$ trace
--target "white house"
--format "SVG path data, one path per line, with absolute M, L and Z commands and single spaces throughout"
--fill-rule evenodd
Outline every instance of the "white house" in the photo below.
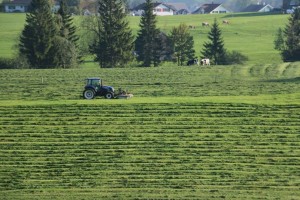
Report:
M 275 8 L 268 4 L 252 4 L 250 5 L 241 11 L 244 12 L 270 12 Z
M 192 14 L 214 14 L 225 13 L 229 13 L 231 12 L 227 9 L 221 4 L 216 4 L 212 3 L 210 4 L 204 4 L 202 5 L 194 11 L 193 10 Z
M 3 2 L 4 7 L 4 11 L 8 13 L 17 12 L 23 13 L 28 11 L 31 1 L 32 0 L 8 0 L 10 1 Z M 52 9 L 53 12 L 57 12 L 58 11 L 60 7 L 59 5 L 59 1 L 54 1 L 53 4 L 54 2 Z
M 153 13 L 159 16 L 163 16 L 174 15 L 176 11 L 176 9 L 174 7 L 167 4 L 161 3 L 153 3 L 154 9 L 153 8 Z M 145 6 L 145 3 L 138 5 L 137 7 L 133 8 L 131 12 L 133 16 L 134 15 L 139 16 L 143 14 Z
M 15 12 L 27 12 L 29 5 L 31 1 L 32 0 L 9 0 L 11 1 L 3 2 L 4 10 L 6 12 L 10 12 L 8 13 Z

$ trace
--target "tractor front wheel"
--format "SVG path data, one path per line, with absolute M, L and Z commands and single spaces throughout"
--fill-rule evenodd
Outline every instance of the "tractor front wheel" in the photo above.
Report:
M 105 98 L 108 99 L 113 99 L 114 97 L 113 93 L 108 92 L 108 93 L 105 94 Z
M 93 90 L 89 89 L 87 90 L 85 90 L 83 94 L 84 98 L 87 99 L 93 99 L 95 96 L 95 94 Z

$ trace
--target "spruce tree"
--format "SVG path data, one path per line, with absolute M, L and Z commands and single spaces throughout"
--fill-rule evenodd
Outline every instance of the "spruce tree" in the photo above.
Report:
M 96 55 L 96 61 L 98 61 L 101 67 L 106 68 L 119 67 L 123 66 L 129 62 L 133 60 L 133 52 L 134 38 L 130 29 L 128 21 L 126 19 L 126 15 L 123 2 L 122 0 L 99 0 L 98 3 L 99 6 L 97 16 L 97 39 L 94 44 L 91 48 L 91 52 Z
M 193 59 L 195 56 L 194 43 L 193 36 L 190 35 L 188 26 L 185 24 L 181 24 L 177 27 L 174 27 L 171 31 L 171 38 L 174 50 L 175 58 L 176 56 L 178 66 L 180 66 L 184 65 L 184 62 L 188 60 Z
M 274 47 L 275 49 L 280 51 L 284 49 L 284 42 L 283 31 L 280 27 L 277 31 L 274 42 Z
M 57 33 L 57 29 L 55 24 L 51 10 L 51 6 L 48 0 L 32 0 L 30 6 L 30 12 L 26 14 L 26 21 L 25 26 L 20 37 L 19 49 L 19 53 L 25 56 L 27 60 L 31 67 L 38 68 L 49 68 L 54 66 L 53 57 L 51 54 L 51 50 L 53 43 L 55 37 Z
M 281 53 L 283 61 L 299 61 L 300 59 L 300 8 L 294 9 L 294 13 L 292 13 L 290 19 L 289 17 L 289 22 L 286 26 L 284 30 L 283 39 L 284 37 L 284 44 L 281 50 Z
M 222 38 L 222 34 L 217 22 L 217 20 L 215 19 L 211 29 L 209 33 L 208 32 L 208 37 L 209 41 L 204 43 L 204 48 L 202 52 L 201 52 L 204 58 L 208 58 L 212 61 L 211 62 L 217 65 L 218 64 L 226 64 L 226 50 L 224 47 L 224 43 Z
M 76 34 L 76 28 L 73 22 L 72 16 L 69 13 L 68 7 L 66 1 L 67 0 L 61 0 L 60 3 L 60 7 L 57 13 L 58 17 L 59 24 L 60 30 L 59 29 L 60 36 L 65 38 L 71 42 L 77 47 L 78 47 L 77 43 L 79 39 L 77 35 Z
M 153 10 L 154 8 L 153 4 L 151 0 L 146 0 L 145 4 L 144 5 L 144 12 L 142 15 L 139 26 L 140 26 L 140 31 L 139 29 L 138 35 L 135 42 L 135 50 L 137 51 L 138 57 L 137 56 L 138 61 L 141 61 L 143 66 L 148 67 L 149 67 L 153 64 L 154 66 L 158 66 L 161 62 L 160 58 L 163 50 L 162 49 L 160 34 L 160 30 L 156 27 L 157 20 L 156 22 L 156 15 L 153 14 Z
M 62 38 L 57 38 L 54 45 L 56 50 L 56 51 L 52 53 L 56 54 L 56 65 L 58 65 L 64 68 L 69 67 L 67 68 L 72 67 L 77 65 L 77 60 L 78 62 L 80 61 L 80 57 L 78 51 L 79 47 L 78 42 L 79 38 L 76 34 L 76 27 L 74 26 L 72 17 L 69 13 L 68 7 L 66 1 L 67 0 L 61 0 L 60 3 L 60 7 L 56 15 L 56 22 L 59 30 L 58 35 L 57 37 L 61 37 Z M 60 55 L 58 54 L 61 53 L 66 54 L 69 56 Z M 57 47 L 62 49 L 62 51 L 58 50 L 57 52 Z

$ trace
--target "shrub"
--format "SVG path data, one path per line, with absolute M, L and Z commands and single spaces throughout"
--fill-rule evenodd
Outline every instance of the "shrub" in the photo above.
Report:
M 26 59 L 22 56 L 18 56 L 14 58 L 0 58 L 0 69 L 20 69 L 29 68 L 29 65 Z
M 248 61 L 248 57 L 237 51 L 233 50 L 234 51 L 227 51 L 226 54 L 226 63 L 229 64 L 244 64 L 244 62 Z
M 13 61 L 13 59 L 7 58 L 0 58 L 0 69 L 10 69 L 14 68 Z

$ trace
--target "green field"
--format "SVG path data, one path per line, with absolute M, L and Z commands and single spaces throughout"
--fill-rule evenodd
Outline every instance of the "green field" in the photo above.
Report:
M 0 194 L 2 199 L 150 199 L 299 199 L 300 193 L 300 117 L 300 63 L 271 65 L 223 66 L 202 68 L 196 67 L 178 67 L 103 69 L 83 68 L 67 70 L 0 70 L 0 158 Z M 90 101 L 80 99 L 84 78 L 91 76 L 102 76 L 107 84 L 128 89 L 135 95 L 131 100 L 107 100 L 99 98 Z
M 275 30 L 286 23 L 287 15 L 244 15 L 236 14 L 231 16 L 217 15 L 218 20 L 230 19 L 232 25 L 226 26 L 221 24 L 227 49 L 236 49 L 249 56 L 249 62 L 244 65 L 197 67 L 179 67 L 169 62 L 160 67 L 101 69 L 95 65 L 85 64 L 75 69 L 30 69 L 0 70 L 0 199 L 9 200 L 49 200 L 60 199 L 77 200 L 108 199 L 234 199 L 238 200 L 271 199 L 297 200 L 300 196 L 300 62 L 290 63 L 282 63 L 279 56 L 272 46 Z M 102 77 L 105 84 L 130 91 L 135 95 L 131 100 L 108 100 L 100 98 L 85 100 L 81 98 L 85 77 Z M 13 57 L 13 47 L 24 22 L 24 14 L 2 14 L 0 16 L 0 57 Z M 204 21 L 212 22 L 215 16 L 209 15 L 188 16 L 159 18 L 159 26 L 166 32 L 181 21 L 189 25 L 197 25 Z M 192 31 L 199 51 L 209 29 L 198 26 Z M 135 34 L 138 28 L 139 17 L 131 17 L 130 22 Z
M 206 21 L 212 24 L 215 17 L 220 24 L 220 27 L 223 33 L 223 38 L 225 42 L 225 47 L 229 50 L 236 50 L 248 56 L 249 58 L 248 64 L 266 63 L 268 64 L 281 62 L 280 55 L 274 48 L 273 43 L 276 31 L 280 27 L 284 27 L 287 22 L 288 15 L 251 14 L 248 13 L 244 14 L 216 15 L 197 15 L 175 16 L 158 17 L 158 27 L 164 32 L 169 33 L 173 26 L 178 26 L 180 22 L 189 25 L 196 26 L 196 29 L 192 29 L 190 33 L 194 36 L 196 54 L 200 57 L 200 51 L 203 47 L 203 43 L 207 40 L 207 34 L 210 29 L 206 27 L 201 27 L 202 22 Z M 0 50 L 0 57 L 12 57 L 16 51 L 16 46 L 20 33 L 24 26 L 25 14 L 0 13 L 0 46 L 2 47 Z M 129 17 L 130 25 L 135 35 L 139 29 L 140 17 Z M 221 21 L 225 19 L 230 20 L 230 25 L 223 25 Z M 76 17 L 76 22 L 80 21 L 80 18 Z

